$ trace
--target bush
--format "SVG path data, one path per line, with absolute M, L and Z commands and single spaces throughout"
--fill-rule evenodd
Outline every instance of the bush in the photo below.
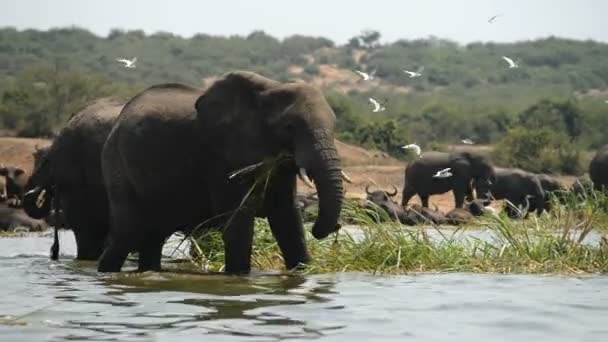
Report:
M 569 142 L 568 136 L 564 133 L 557 133 L 546 128 L 533 130 L 521 127 L 509 131 L 503 139 L 496 147 L 492 155 L 492 157 L 496 164 L 503 166 L 516 167 L 529 171 L 539 173 L 555 173 L 576 174 L 580 173 L 582 169 L 581 160 L 581 152 L 573 143 Z

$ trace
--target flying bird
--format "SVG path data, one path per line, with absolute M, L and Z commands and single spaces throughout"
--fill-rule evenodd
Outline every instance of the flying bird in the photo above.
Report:
M 129 68 L 134 68 L 136 67 L 135 64 L 137 60 L 137 57 L 135 57 L 131 60 L 120 58 L 116 59 L 116 61 L 123 63 L 124 63 L 124 67 Z
M 496 14 L 498 15 L 495 15 L 488 19 L 488 23 L 490 23 L 490 24 L 494 22 L 498 17 L 503 16 L 500 14 Z
M 403 146 L 400 148 L 407 149 L 411 149 L 419 156 L 421 156 L 421 148 L 416 144 L 409 144 L 404 146 Z
M 355 70 L 355 72 L 361 76 L 364 81 L 373 80 L 375 75 L 376 70 L 372 71 L 373 72 L 369 74 L 361 71 L 359 70 Z
M 435 178 L 447 178 L 452 176 L 453 174 L 450 172 L 451 168 L 447 168 L 437 171 L 437 173 L 432 176 Z
M 464 139 L 460 141 L 464 144 L 470 145 L 472 145 L 475 143 L 472 140 L 467 138 L 468 139 Z
M 386 110 L 386 108 L 379 103 L 379 102 L 374 99 L 370 97 L 369 100 L 369 101 L 374 107 L 373 112 L 378 112 Z
M 509 68 L 517 68 L 518 66 L 511 58 L 504 56 L 502 56 L 502 60 L 503 59 L 509 64 Z
M 415 72 L 413 71 L 403 70 L 404 73 L 408 74 L 410 78 L 414 78 L 422 76 L 422 71 L 424 70 L 424 66 L 422 66 Z

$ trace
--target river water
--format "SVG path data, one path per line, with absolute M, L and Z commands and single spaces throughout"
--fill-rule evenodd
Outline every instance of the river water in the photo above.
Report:
M 0 239 L 0 341 L 307 341 L 525 341 L 539 339 L 550 341 L 606 341 L 608 337 L 608 277 L 596 276 L 573 277 L 557 276 L 489 275 L 455 273 L 393 276 L 375 276 L 352 273 L 307 276 L 282 274 L 277 272 L 255 272 L 250 276 L 198 275 L 169 272 L 136 274 L 129 272 L 103 276 L 95 271 L 95 263 L 74 261 L 75 248 L 71 232 L 61 232 L 62 256 L 58 262 L 47 259 L 52 236 L 29 235 L 25 237 Z

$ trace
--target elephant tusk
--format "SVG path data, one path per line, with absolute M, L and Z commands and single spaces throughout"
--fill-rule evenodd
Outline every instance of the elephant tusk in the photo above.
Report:
M 352 179 L 343 171 L 341 171 L 341 175 L 345 182 L 346 181 L 348 183 L 353 183 Z
M 298 174 L 298 176 L 302 182 L 306 184 L 309 187 L 314 189 L 315 187 L 309 177 L 308 177 L 304 168 L 300 168 Z
M 46 190 L 44 188 L 39 195 L 37 197 L 36 201 L 36 205 L 39 209 L 40 208 L 44 205 L 45 201 Z

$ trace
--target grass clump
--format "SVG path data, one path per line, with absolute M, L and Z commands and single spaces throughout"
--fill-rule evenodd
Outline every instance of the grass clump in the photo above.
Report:
M 532 215 L 526 220 L 511 220 L 505 215 L 489 215 L 479 218 L 465 227 L 454 229 L 444 229 L 434 226 L 407 227 L 394 223 L 376 224 L 370 215 L 370 209 L 364 209 L 352 202 L 346 202 L 343 212 L 343 219 L 354 224 L 342 229 L 332 237 L 319 241 L 308 234 L 308 244 L 313 260 L 305 269 L 305 273 L 364 272 L 379 274 L 400 274 L 412 272 L 481 272 L 504 273 L 608 273 L 608 243 L 597 235 L 606 231 L 608 226 L 608 196 L 593 191 L 586 199 L 572 195 L 553 200 L 553 211 L 538 218 Z M 256 223 L 252 258 L 253 268 L 280 270 L 284 268 L 282 255 L 265 219 L 258 219 Z M 193 263 L 208 270 L 222 270 L 224 258 L 223 244 L 219 233 L 209 233 L 194 243 Z M 595 241 L 588 241 L 594 236 Z M 380 216 L 384 214 L 372 213 Z

